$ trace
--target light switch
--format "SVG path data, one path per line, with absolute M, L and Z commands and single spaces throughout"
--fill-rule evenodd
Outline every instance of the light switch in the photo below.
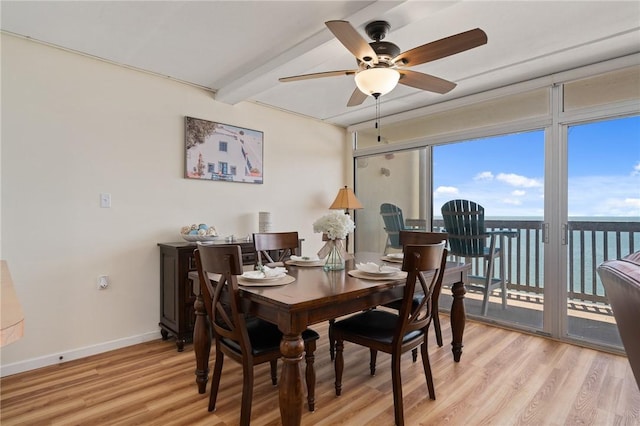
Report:
M 100 196 L 100 204 L 101 208 L 110 208 L 111 206 L 111 195 L 108 193 L 101 193 Z

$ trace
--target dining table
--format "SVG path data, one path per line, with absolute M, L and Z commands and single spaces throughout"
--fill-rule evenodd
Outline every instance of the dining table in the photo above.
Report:
M 346 262 L 344 270 L 325 271 L 322 266 L 299 266 L 287 264 L 287 275 L 296 279 L 289 284 L 272 286 L 240 286 L 241 303 L 245 313 L 276 324 L 283 334 L 280 346 L 283 364 L 279 386 L 279 403 L 282 425 L 300 425 L 304 398 L 300 364 L 303 358 L 304 344 L 301 334 L 308 326 L 379 306 L 403 297 L 405 278 L 394 277 L 370 279 L 352 277 L 357 263 L 376 262 L 383 265 L 383 259 L 390 259 L 381 254 L 369 252 L 357 252 Z M 193 290 L 196 297 L 194 307 L 196 315 L 193 340 L 196 363 L 196 381 L 199 393 L 205 393 L 209 372 L 209 358 L 211 346 L 211 328 L 201 292 L 197 271 L 190 271 L 189 276 L 193 284 Z M 450 314 L 452 334 L 452 349 L 454 361 L 459 363 L 462 352 L 462 342 L 465 324 L 464 293 L 468 274 L 472 265 L 447 261 L 443 279 L 443 286 L 451 287 L 453 299 Z M 385 266 L 393 264 L 384 262 Z M 401 264 L 395 263 L 399 269 Z

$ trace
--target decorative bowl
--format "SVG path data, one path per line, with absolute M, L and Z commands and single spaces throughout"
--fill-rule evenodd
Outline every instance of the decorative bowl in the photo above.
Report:
M 216 240 L 220 238 L 219 236 L 193 235 L 185 234 L 181 234 L 181 235 L 186 241 L 193 242 L 197 242 L 212 241 Z
M 192 242 L 202 242 L 213 241 L 219 238 L 218 232 L 216 230 L 214 226 L 209 226 L 206 224 L 202 223 L 200 224 L 194 224 L 182 227 L 180 231 L 180 235 L 187 241 Z

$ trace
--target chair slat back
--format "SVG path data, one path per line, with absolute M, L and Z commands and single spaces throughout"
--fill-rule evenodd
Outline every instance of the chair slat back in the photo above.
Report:
M 380 207 L 380 213 L 383 219 L 385 230 L 388 234 L 390 245 L 395 248 L 400 248 L 399 231 L 405 229 L 404 219 L 402 210 L 396 205 L 388 203 L 383 203 Z
M 241 248 L 237 245 L 217 245 L 213 246 L 200 245 L 195 251 L 195 257 L 200 283 L 201 291 L 205 299 L 205 303 L 216 338 L 229 339 L 239 343 L 243 352 L 250 353 L 251 348 L 244 317 L 240 307 L 240 300 L 238 287 L 237 276 L 243 273 Z M 219 274 L 220 277 L 217 282 L 213 282 L 213 293 L 210 292 L 207 283 L 211 283 L 210 274 Z
M 394 344 L 401 344 L 403 336 L 412 331 L 423 329 L 428 325 L 432 317 L 431 313 L 432 307 L 431 298 L 438 281 L 442 279 L 440 272 L 446 264 L 446 256 L 445 241 L 434 244 L 414 245 L 410 244 L 403 247 L 404 256 L 402 270 L 408 272 L 401 308 L 399 312 L 401 320 L 394 336 Z M 420 304 L 414 307 L 413 301 L 419 289 L 424 296 Z
M 270 263 L 283 262 L 296 252 L 299 247 L 299 241 L 298 232 L 280 232 L 276 233 L 253 233 L 254 246 L 256 253 L 256 260 L 257 264 L 266 264 Z M 271 255 L 270 251 L 279 253 L 275 260 Z
M 434 232 L 412 231 L 399 231 L 399 237 L 401 245 L 413 245 L 436 244 L 442 241 L 448 241 L 448 234 L 445 232 Z
M 485 231 L 484 218 L 484 209 L 481 205 L 469 200 L 456 199 L 448 202 L 442 206 L 441 210 L 446 231 L 448 233 L 450 252 L 455 255 L 465 257 L 481 257 L 485 255 L 485 250 L 486 240 L 488 236 Z

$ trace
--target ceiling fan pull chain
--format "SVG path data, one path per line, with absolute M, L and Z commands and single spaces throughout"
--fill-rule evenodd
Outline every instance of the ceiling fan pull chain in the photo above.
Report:
M 380 129 L 380 123 L 379 125 L 380 117 L 380 105 L 379 96 L 375 96 L 376 108 L 376 118 L 375 127 L 378 131 L 377 140 L 378 143 L 381 142 Z

